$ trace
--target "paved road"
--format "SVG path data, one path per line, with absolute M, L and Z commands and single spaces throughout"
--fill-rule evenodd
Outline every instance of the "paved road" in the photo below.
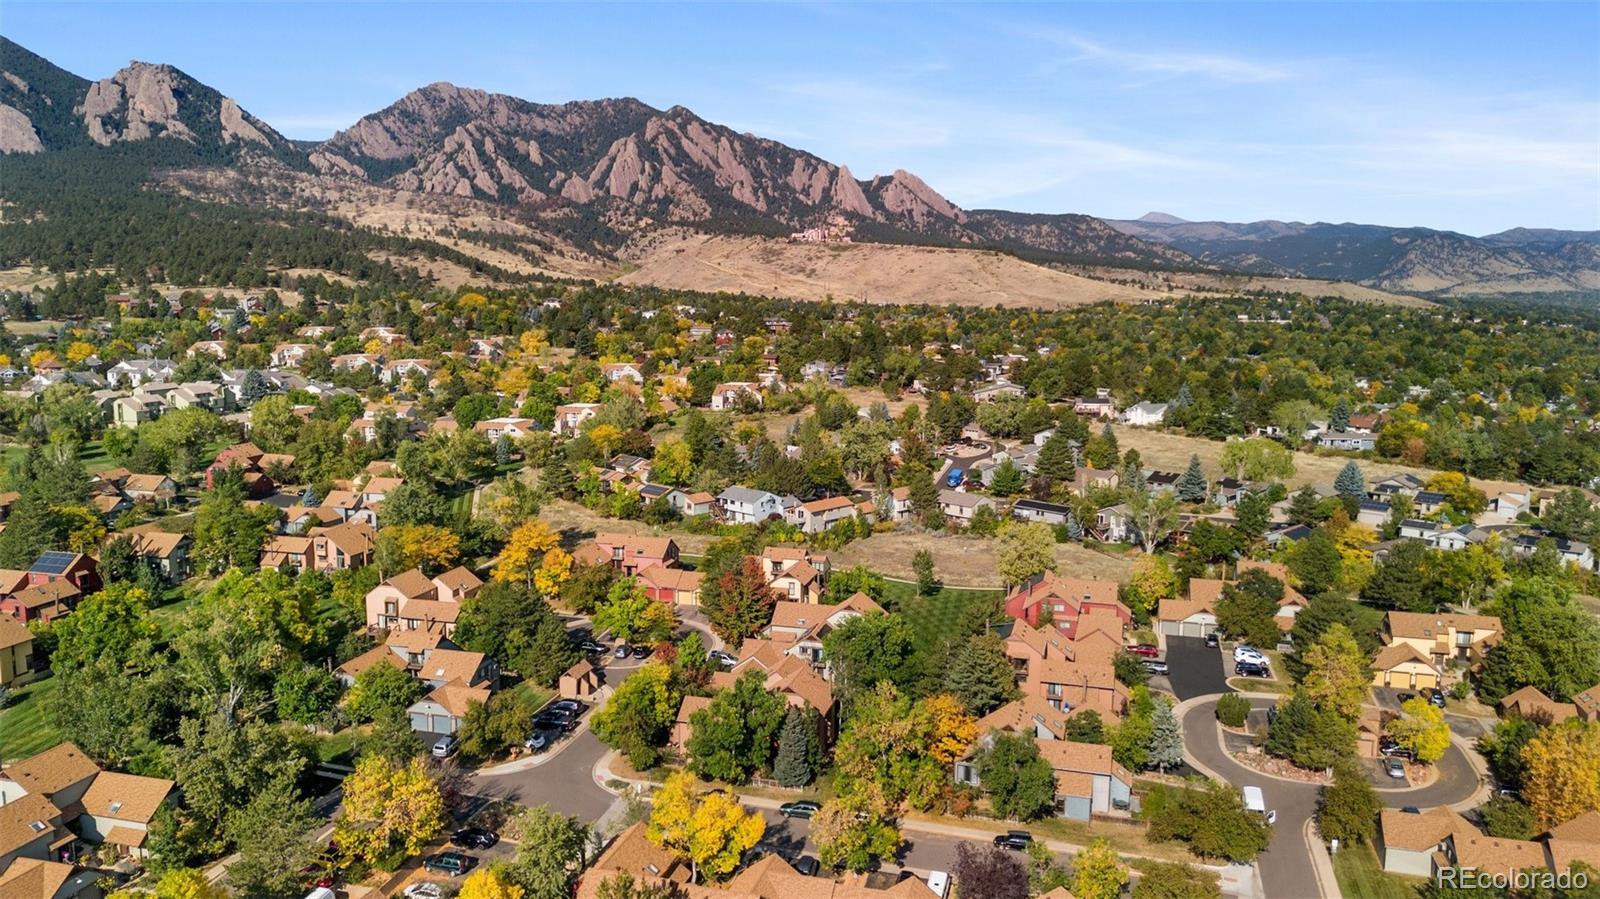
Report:
M 1223 653 L 1219 648 L 1207 647 L 1203 638 L 1167 636 L 1166 641 L 1166 659 L 1170 670 L 1168 678 L 1174 693 L 1180 701 L 1196 697 L 1231 692 L 1227 684 Z
M 1319 788 L 1313 785 L 1294 783 L 1264 776 L 1241 765 L 1225 752 L 1220 742 L 1205 736 L 1218 734 L 1215 716 L 1215 699 L 1199 703 L 1188 710 L 1182 720 L 1186 749 L 1203 765 L 1225 781 L 1236 786 L 1255 785 L 1261 787 L 1268 808 L 1277 812 L 1271 843 L 1257 861 L 1266 897 L 1314 897 L 1319 894 L 1317 882 L 1308 858 L 1310 850 L 1304 836 L 1305 823 L 1316 811 Z M 1252 699 L 1252 707 L 1264 709 L 1273 703 L 1270 699 Z

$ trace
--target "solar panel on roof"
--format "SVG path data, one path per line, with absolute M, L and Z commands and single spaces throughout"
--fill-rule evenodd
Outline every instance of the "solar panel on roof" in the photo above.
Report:
M 38 559 L 29 571 L 46 574 L 62 574 L 68 569 L 76 557 L 74 553 L 62 551 L 45 551 Z

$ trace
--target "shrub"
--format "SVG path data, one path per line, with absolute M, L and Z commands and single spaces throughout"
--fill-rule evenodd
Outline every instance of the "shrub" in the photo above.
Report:
M 1237 728 L 1244 726 L 1251 708 L 1249 700 L 1237 693 L 1226 693 L 1218 699 L 1216 710 L 1216 716 L 1225 726 Z

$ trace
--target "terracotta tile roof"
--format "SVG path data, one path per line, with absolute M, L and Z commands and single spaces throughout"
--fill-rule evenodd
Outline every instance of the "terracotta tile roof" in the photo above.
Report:
M 70 742 L 64 742 L 28 758 L 12 763 L 0 773 L 30 793 L 49 795 L 94 776 L 100 770 L 80 749 Z
M 92 816 L 148 824 L 174 787 L 174 781 L 107 771 L 97 775 L 81 800 L 84 812 Z M 138 842 L 125 845 L 140 845 Z
M 14 618 L 8 615 L 0 614 L 0 650 L 7 649 L 31 642 L 34 638 L 32 632 L 24 625 Z

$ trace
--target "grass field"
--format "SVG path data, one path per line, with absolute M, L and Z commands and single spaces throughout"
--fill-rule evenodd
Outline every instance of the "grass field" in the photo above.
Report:
M 925 597 L 918 595 L 917 584 L 890 580 L 884 599 L 890 605 L 898 608 L 911 623 L 917 634 L 919 646 L 927 650 L 938 645 L 945 635 L 954 631 L 965 608 L 977 603 L 993 604 L 1004 595 L 1000 590 L 958 588 L 942 588 L 938 593 Z
M 1369 843 L 1343 847 L 1333 858 L 1334 871 L 1341 893 L 1348 899 L 1414 899 L 1420 880 L 1396 876 L 1383 871 L 1375 850 Z
M 62 738 L 49 719 L 47 708 L 55 693 L 58 682 L 52 677 L 28 685 L 16 691 L 5 708 L 0 710 L 0 757 L 9 762 L 36 754 L 61 742 Z

